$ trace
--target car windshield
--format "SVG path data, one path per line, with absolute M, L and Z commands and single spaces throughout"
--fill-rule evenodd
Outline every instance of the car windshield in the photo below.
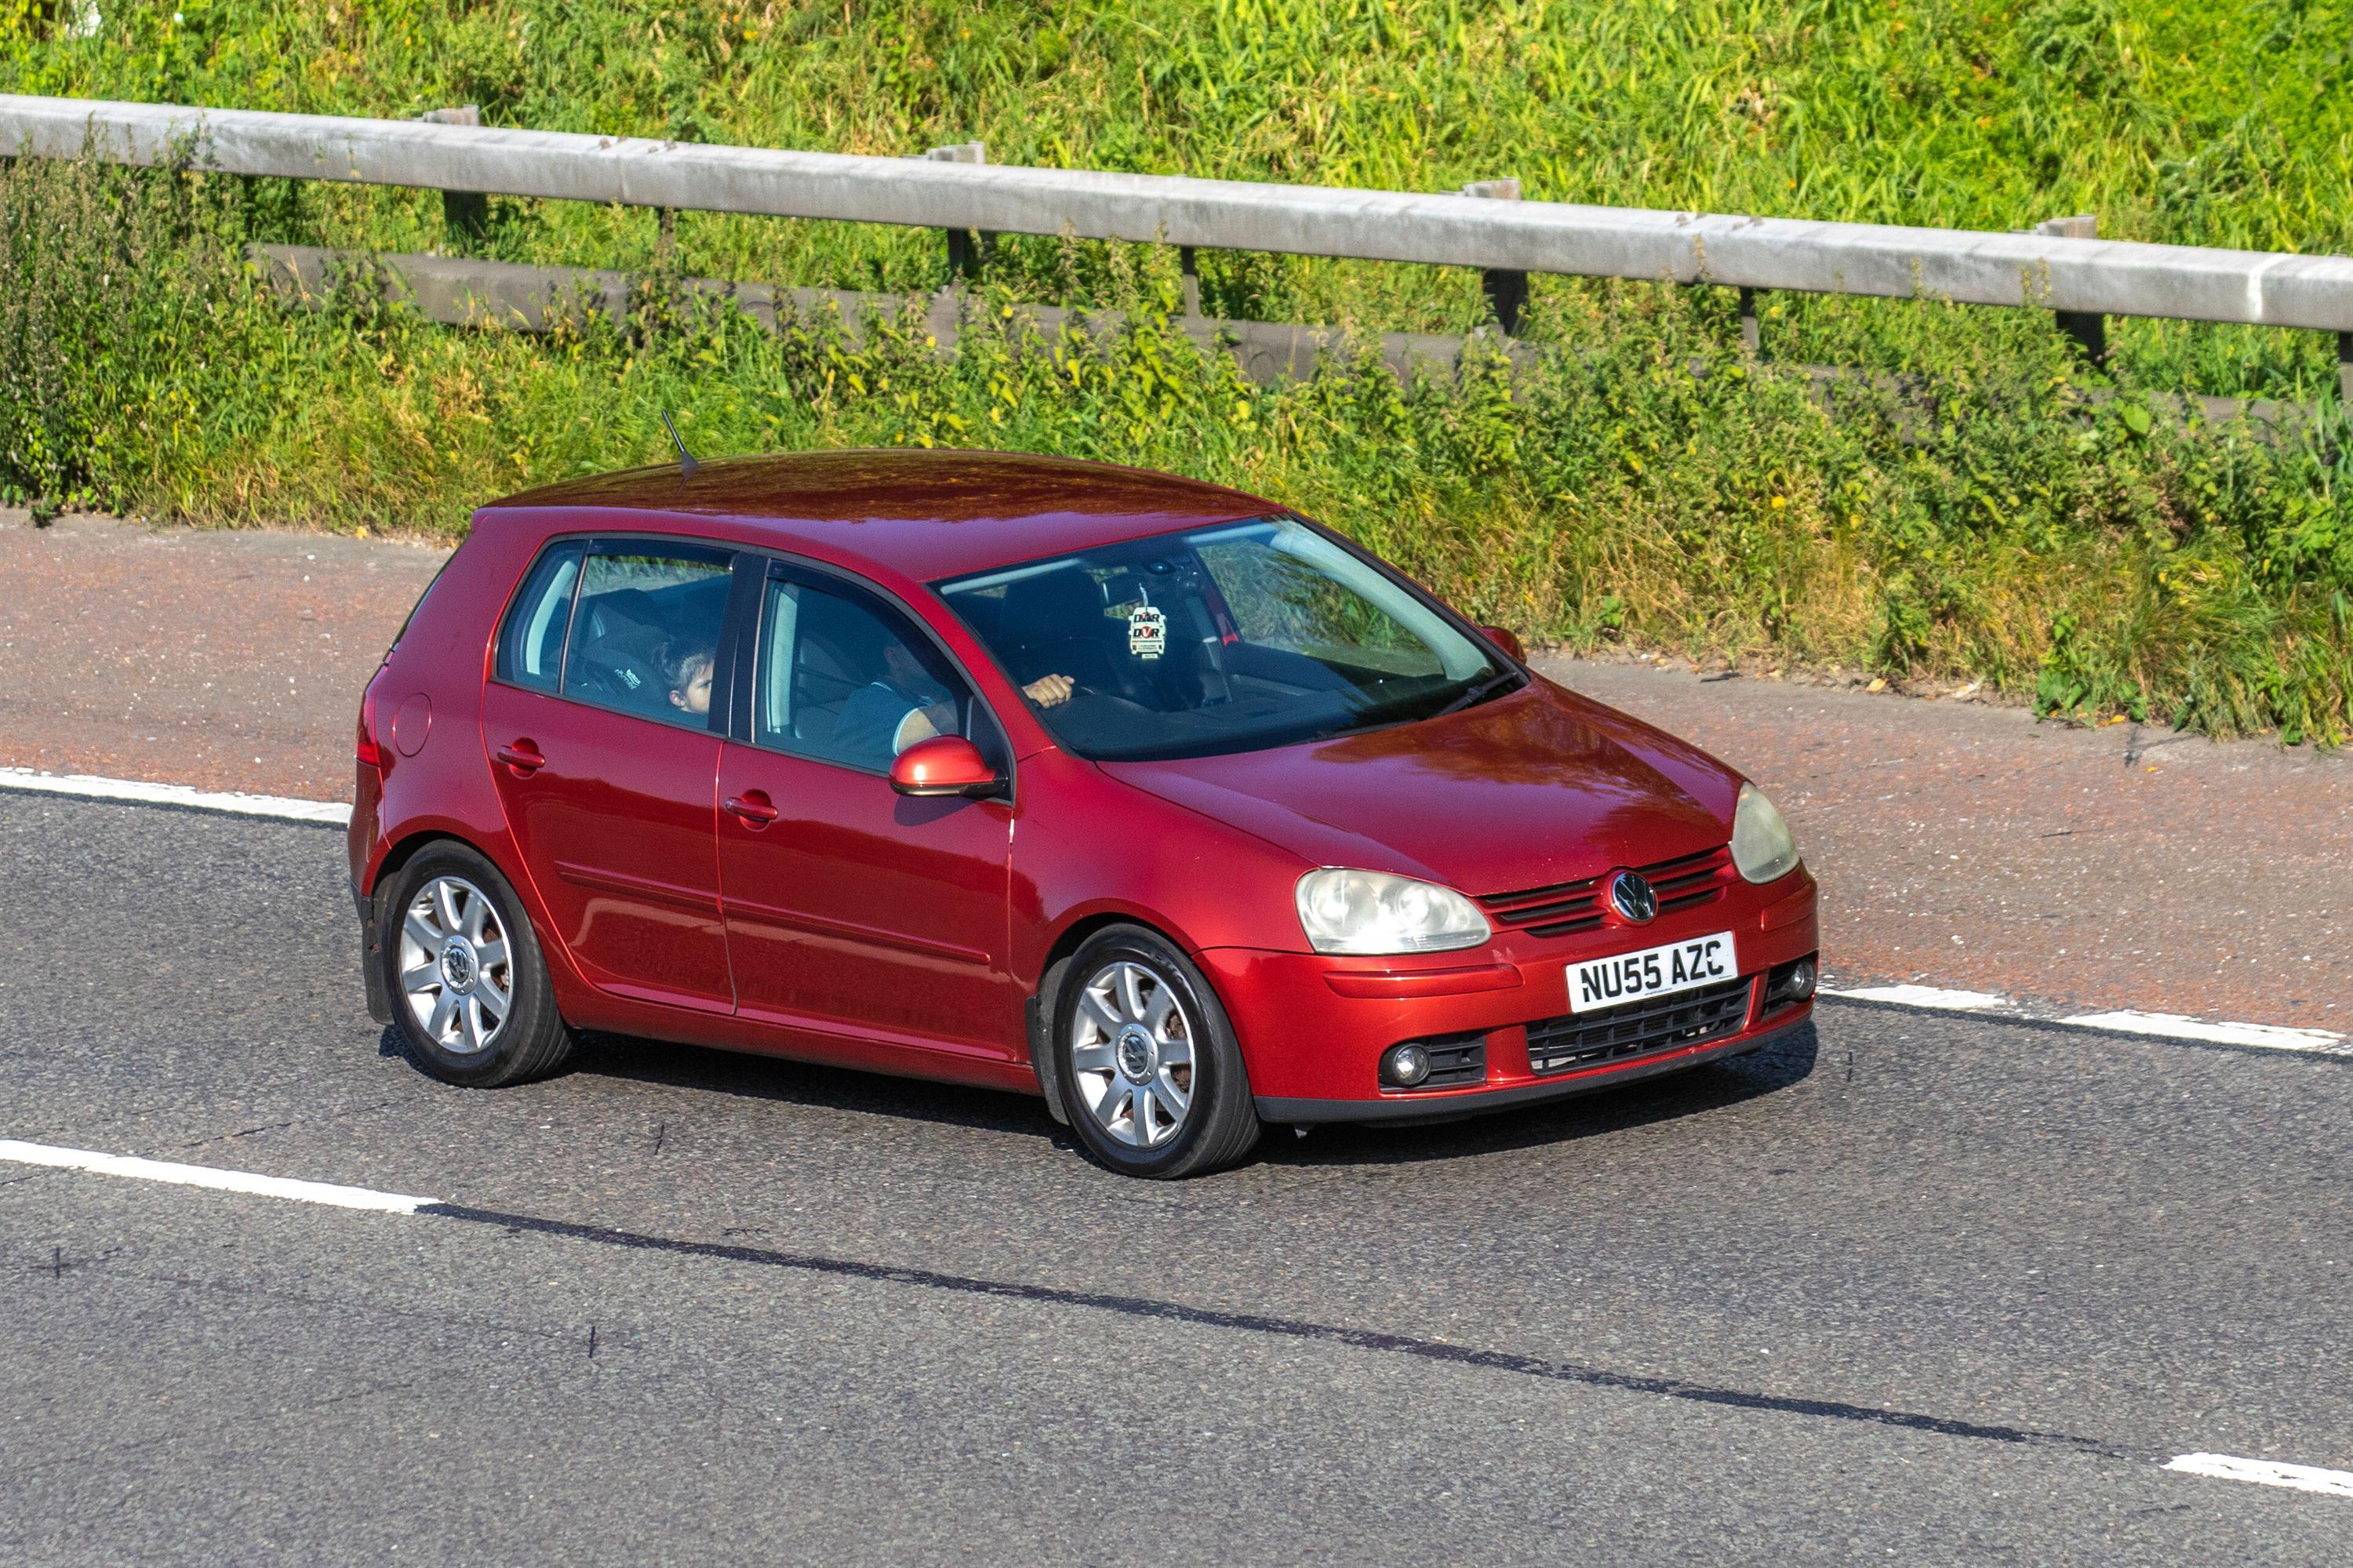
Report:
M 935 588 L 1028 696 L 1059 743 L 1100 761 L 1196 757 L 1265 748 L 1427 717 L 1479 701 L 1520 683 L 1518 672 L 1435 612 L 1389 574 L 1295 520 L 1272 518 L 1150 537 L 934 584 Z

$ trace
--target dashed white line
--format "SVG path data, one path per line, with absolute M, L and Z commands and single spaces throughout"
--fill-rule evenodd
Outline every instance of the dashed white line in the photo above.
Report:
M 2210 1022 L 2179 1015 L 2128 1011 L 2063 1015 L 2026 1008 L 2002 994 L 1918 984 L 1892 984 L 1847 989 L 1822 986 L 1823 996 L 1895 1006 L 1954 1012 L 2001 1012 L 2046 1022 L 2188 1041 L 2353 1057 L 2353 1039 L 2331 1031 L 2228 1022 Z M 86 775 L 54 775 L 19 768 L 0 767 L 0 789 L 178 807 L 232 814 L 342 826 L 349 823 L 351 809 L 347 804 L 246 793 L 200 790 L 190 787 Z
M 165 805 L 232 814 L 343 826 L 350 821 L 351 809 L 347 804 L 236 792 L 201 790 L 190 787 L 84 775 L 54 775 L 19 768 L 0 768 L 0 789 L 139 803 Z
M 2172 1038 L 2292 1051 L 2315 1051 L 2332 1054 L 2353 1054 L 2345 1036 L 2329 1031 L 2236 1022 L 2208 1022 L 2182 1015 L 2125 1011 L 2071 1015 L 2057 1022 L 2076 1026 Z
M 64 1148 L 16 1140 L 0 1139 L 0 1160 L 344 1208 L 437 1218 L 491 1218 L 481 1212 L 454 1210 L 430 1198 Z M 2176 1457 L 2161 1465 L 2166 1470 L 2353 1499 L 2353 1472 L 2195 1451 Z M 550 1224 L 550 1228 L 577 1234 L 584 1227 Z
M 1913 984 L 1894 984 L 1854 989 L 1822 988 L 1823 994 L 1889 1004 L 1946 1010 L 1969 1011 L 2010 1007 L 2010 999 L 1999 994 Z
M 2353 1057 L 2353 1038 L 2327 1030 L 2230 1022 L 2208 1022 L 2182 1015 L 2127 1010 L 2078 1013 L 2025 1004 L 2000 994 L 1915 984 L 1894 984 L 1855 988 L 1820 987 L 1823 997 L 1940 1012 L 1996 1012 L 2022 1021 L 2198 1043 Z
M 2176 1457 L 2162 1467 L 2167 1470 L 2299 1490 L 2336 1498 L 2353 1499 L 2353 1472 L 2206 1453 L 2194 1453 Z
M 0 1160 L 353 1209 L 410 1214 L 438 1200 L 364 1189 L 5 1139 L 0 1139 Z

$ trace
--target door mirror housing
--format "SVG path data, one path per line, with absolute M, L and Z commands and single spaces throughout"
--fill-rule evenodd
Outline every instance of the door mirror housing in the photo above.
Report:
M 989 764 L 971 740 L 960 736 L 936 736 L 911 746 L 895 758 L 890 772 L 891 786 L 900 794 L 917 798 L 991 796 L 1002 792 L 1007 780 Z
M 1490 641 L 1515 662 L 1525 663 L 1526 659 L 1525 649 L 1514 633 L 1500 626 L 1482 624 L 1478 629 Z

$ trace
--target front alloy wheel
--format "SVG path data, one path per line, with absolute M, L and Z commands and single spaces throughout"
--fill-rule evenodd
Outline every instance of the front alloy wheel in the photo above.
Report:
M 1145 1150 L 1163 1147 L 1181 1134 L 1192 1102 L 1195 1028 L 1173 987 L 1139 963 L 1123 958 L 1102 967 L 1084 981 L 1072 1019 L 1071 1060 L 1077 1097 L 1104 1134 L 1123 1144 Z
M 1098 1161 L 1122 1173 L 1162 1180 L 1222 1169 L 1243 1157 L 1261 1132 L 1246 1069 L 1230 1023 L 1206 978 L 1173 943 L 1142 926 L 1119 925 L 1100 931 L 1077 948 L 1052 981 L 1051 1065 L 1078 1139 Z

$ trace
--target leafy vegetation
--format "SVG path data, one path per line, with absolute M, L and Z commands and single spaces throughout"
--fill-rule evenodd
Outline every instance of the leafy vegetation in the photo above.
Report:
M 918 318 L 797 322 L 774 337 L 734 319 L 658 306 L 543 339 L 430 327 L 353 285 L 319 313 L 281 310 L 239 260 L 255 238 L 393 250 L 453 247 L 433 194 L 18 164 L 0 174 L 0 493 L 195 519 L 449 533 L 476 501 L 554 476 L 658 459 L 665 405 L 704 452 L 919 441 L 1055 450 L 1174 469 L 1274 494 L 1356 534 L 1467 606 L 1535 636 L 1993 684 L 2070 714 L 2126 713 L 2334 743 L 2353 721 L 2353 517 L 2331 346 L 2318 334 L 2118 322 L 2112 376 L 2094 376 L 2040 314 L 1895 302 L 1767 299 L 1768 356 L 1901 374 L 1823 387 L 1746 356 L 1721 291 L 1538 278 L 1528 333 L 1562 348 L 1531 370 L 1488 359 L 1400 385 L 1368 358 L 1338 355 L 1310 382 L 1261 389 L 1172 329 L 1173 258 L 1159 249 L 1012 238 L 997 248 L 958 355 L 935 355 Z M 1127 0 L 1127 4 L 560 5 L 537 0 L 186 0 L 163 6 L 0 0 L 0 90 L 396 115 L 474 101 L 493 123 L 894 154 L 978 135 L 997 160 L 1430 189 L 1516 173 L 1532 197 L 1997 228 L 2092 209 L 2111 235 L 2286 249 L 2346 249 L 2348 8 L 2320 0 L 2224 0 L 2167 11 L 2100 0 L 1595 5 L 1423 0 Z M 1457 332 L 1479 319 L 1477 280 L 1459 271 L 1245 255 L 1202 258 L 1212 313 Z M 944 281 L 937 235 L 686 213 L 666 269 L 913 293 Z M 658 270 L 651 214 L 496 199 L 478 254 Z M 2163 395 L 2195 388 L 2316 403 L 2301 440 L 2273 444 L 2241 426 L 2181 425 Z M 1123 304 L 1130 324 L 1107 344 L 1040 336 L 1003 308 L 1022 300 Z

